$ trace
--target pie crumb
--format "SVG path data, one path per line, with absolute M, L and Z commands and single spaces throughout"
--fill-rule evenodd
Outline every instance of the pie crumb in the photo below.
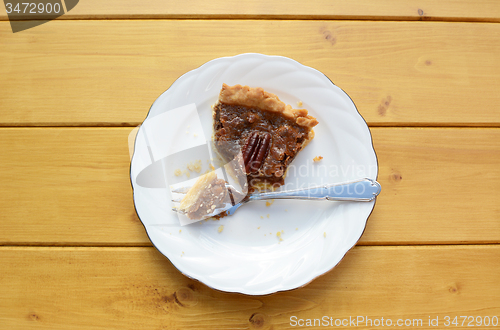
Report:
M 179 230 L 179 232 L 180 234 L 182 230 Z
M 303 106 L 303 102 L 299 100 L 298 102 L 297 100 L 297 105 L 298 107 L 302 107 Z
M 324 232 L 323 236 L 326 238 L 326 232 Z
M 187 169 L 194 172 L 199 173 L 201 172 L 202 165 L 202 161 L 200 160 L 198 160 L 193 163 L 191 163 L 187 164 Z
M 260 229 L 260 225 L 259 227 L 256 228 L 259 229 Z
M 276 236 L 278 237 L 280 242 L 283 241 L 282 237 L 281 236 L 281 232 L 277 232 Z
M 180 169 L 176 169 L 174 172 L 174 175 L 177 176 L 181 176 L 182 175 L 182 171 Z
M 218 231 L 220 234 L 223 230 L 224 229 L 224 225 L 222 225 L 218 227 Z
M 268 219 L 270 216 L 269 214 L 266 215 Z
M 314 163 L 315 162 L 318 162 L 322 160 L 324 158 L 321 156 L 317 156 L 313 158 Z
M 271 206 L 274 202 L 274 199 L 273 199 L 269 201 L 266 201 L 266 207 L 267 207 Z
M 262 219 L 264 219 L 264 217 L 262 216 L 259 217 Z

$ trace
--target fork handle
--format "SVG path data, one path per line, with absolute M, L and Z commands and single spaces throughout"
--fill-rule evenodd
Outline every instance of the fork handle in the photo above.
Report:
M 366 178 L 365 179 L 337 184 L 332 184 L 310 187 L 302 189 L 280 191 L 254 194 L 249 196 L 249 200 L 285 199 L 321 200 L 344 201 L 370 201 L 374 200 L 381 190 L 381 186 L 377 181 Z

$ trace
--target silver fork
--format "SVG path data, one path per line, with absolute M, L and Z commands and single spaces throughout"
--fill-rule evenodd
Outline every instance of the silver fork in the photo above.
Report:
M 375 180 L 365 178 L 360 180 L 331 184 L 317 186 L 300 189 L 279 191 L 272 192 L 254 193 L 246 195 L 242 194 L 232 186 L 226 183 L 226 187 L 232 196 L 232 200 L 240 200 L 236 203 L 227 203 L 222 207 L 217 208 L 202 218 L 205 219 L 217 215 L 225 211 L 228 216 L 234 214 L 236 210 L 245 204 L 251 201 L 275 199 L 317 200 L 342 201 L 351 201 L 368 202 L 374 200 L 379 194 L 381 190 L 381 185 Z M 182 188 L 171 192 L 184 195 L 190 188 Z M 173 210 L 184 215 L 186 213 L 174 207 Z M 179 203 L 181 199 L 172 199 L 172 203 Z

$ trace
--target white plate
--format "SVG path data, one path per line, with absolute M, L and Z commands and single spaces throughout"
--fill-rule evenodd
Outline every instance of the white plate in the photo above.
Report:
M 137 183 L 138 174 L 153 162 L 147 146 L 155 142 L 146 140 L 143 128 L 156 117 L 178 107 L 194 104 L 200 116 L 201 127 L 192 126 L 180 119 L 170 136 L 184 136 L 168 142 L 164 149 L 178 149 L 198 136 L 211 136 L 211 106 L 217 99 L 222 83 L 260 87 L 279 96 L 282 101 L 297 108 L 298 102 L 320 121 L 315 128 L 316 137 L 295 159 L 286 179 L 287 188 L 326 183 L 342 182 L 366 177 L 376 180 L 378 171 L 377 161 L 369 129 L 349 96 L 318 71 L 285 57 L 256 54 L 243 54 L 238 56 L 215 59 L 183 75 L 155 101 L 136 138 L 134 154 L 131 163 L 131 179 L 136 210 L 153 244 L 184 274 L 218 290 L 255 295 L 268 294 L 303 286 L 336 266 L 361 237 L 375 202 L 276 201 L 269 207 L 264 201 L 245 205 L 232 216 L 216 221 L 201 222 L 181 227 L 177 216 L 171 209 L 169 189 L 145 187 Z M 316 163 L 312 162 L 315 156 L 323 156 L 323 161 Z M 217 231 L 221 225 L 225 226 L 222 232 Z M 281 232 L 282 242 L 276 233 Z

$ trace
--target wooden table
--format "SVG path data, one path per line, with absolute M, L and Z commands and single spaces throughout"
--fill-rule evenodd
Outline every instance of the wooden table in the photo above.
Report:
M 0 298 L 0 329 L 290 329 L 320 321 L 332 328 L 354 328 L 354 318 L 358 328 L 405 324 L 412 328 L 462 328 L 489 320 L 490 327 L 500 316 L 500 1 L 488 0 L 290 1 L 148 1 L 86 0 L 59 19 L 22 32 L 12 33 L 3 5 L 0 10 Z M 372 131 L 383 189 L 361 241 L 335 269 L 301 289 L 263 296 L 222 293 L 184 276 L 152 246 L 134 209 L 129 174 L 128 134 L 143 121 L 152 102 L 181 75 L 214 58 L 247 52 L 283 55 L 320 70 L 351 96 Z

